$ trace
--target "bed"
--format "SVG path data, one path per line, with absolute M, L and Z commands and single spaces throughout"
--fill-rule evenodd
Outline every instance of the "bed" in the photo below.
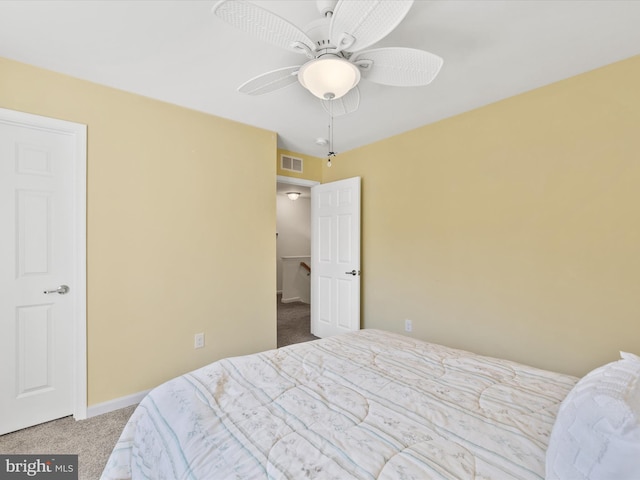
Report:
M 102 479 L 338 479 L 420 480 L 429 479 L 542 479 L 546 476 L 562 478 L 567 447 L 581 449 L 579 438 L 569 447 L 563 440 L 567 432 L 555 425 L 560 406 L 574 392 L 578 378 L 454 349 L 379 330 L 364 330 L 246 356 L 223 359 L 172 380 L 151 391 L 139 405 L 126 426 L 107 463 Z M 552 464 L 558 471 L 549 475 L 549 441 L 553 430 L 557 438 Z M 572 421 L 565 422 L 567 428 L 575 427 L 575 413 Z

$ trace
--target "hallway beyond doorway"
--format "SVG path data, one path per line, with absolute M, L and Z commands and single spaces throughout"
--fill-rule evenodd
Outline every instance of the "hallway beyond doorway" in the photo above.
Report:
M 277 294 L 277 347 L 279 348 L 287 345 L 319 339 L 310 333 L 310 305 L 302 302 L 281 303 L 281 294 Z

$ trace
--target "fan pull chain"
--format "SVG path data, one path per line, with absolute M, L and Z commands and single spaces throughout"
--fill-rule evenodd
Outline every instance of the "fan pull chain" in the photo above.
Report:
M 332 166 L 331 162 L 332 144 L 331 137 L 332 133 L 331 124 L 331 120 L 328 127 L 328 136 L 329 142 L 327 160 L 327 167 L 331 167 Z
M 332 165 L 331 158 L 337 156 L 333 150 L 333 100 L 334 96 L 332 93 L 328 93 L 324 96 L 329 102 L 329 115 L 330 117 L 328 137 L 329 141 L 327 160 L 327 166 L 329 169 Z

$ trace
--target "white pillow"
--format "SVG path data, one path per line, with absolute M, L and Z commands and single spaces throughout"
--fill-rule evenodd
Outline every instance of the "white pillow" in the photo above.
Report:
M 594 370 L 581 379 L 562 402 L 551 434 L 546 456 L 546 480 L 575 480 L 636 480 L 640 479 L 640 357 L 621 351 L 621 360 L 607 364 Z

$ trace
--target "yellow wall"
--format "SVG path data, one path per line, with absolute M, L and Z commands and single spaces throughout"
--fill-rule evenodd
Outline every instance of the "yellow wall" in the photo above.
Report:
M 248 353 L 276 347 L 275 267 L 275 176 L 276 134 L 0 58 L 0 107 L 88 124 L 88 260 L 88 401 L 91 405 L 148 389 L 174 376 L 225 356 Z M 194 333 L 205 332 L 206 348 L 193 350 Z
M 323 170 L 323 182 L 360 175 L 363 188 L 363 326 L 402 332 L 404 319 L 412 319 L 415 337 L 578 375 L 618 357 L 619 349 L 640 353 L 640 87 L 640 57 L 636 57 L 340 155 L 332 168 Z

